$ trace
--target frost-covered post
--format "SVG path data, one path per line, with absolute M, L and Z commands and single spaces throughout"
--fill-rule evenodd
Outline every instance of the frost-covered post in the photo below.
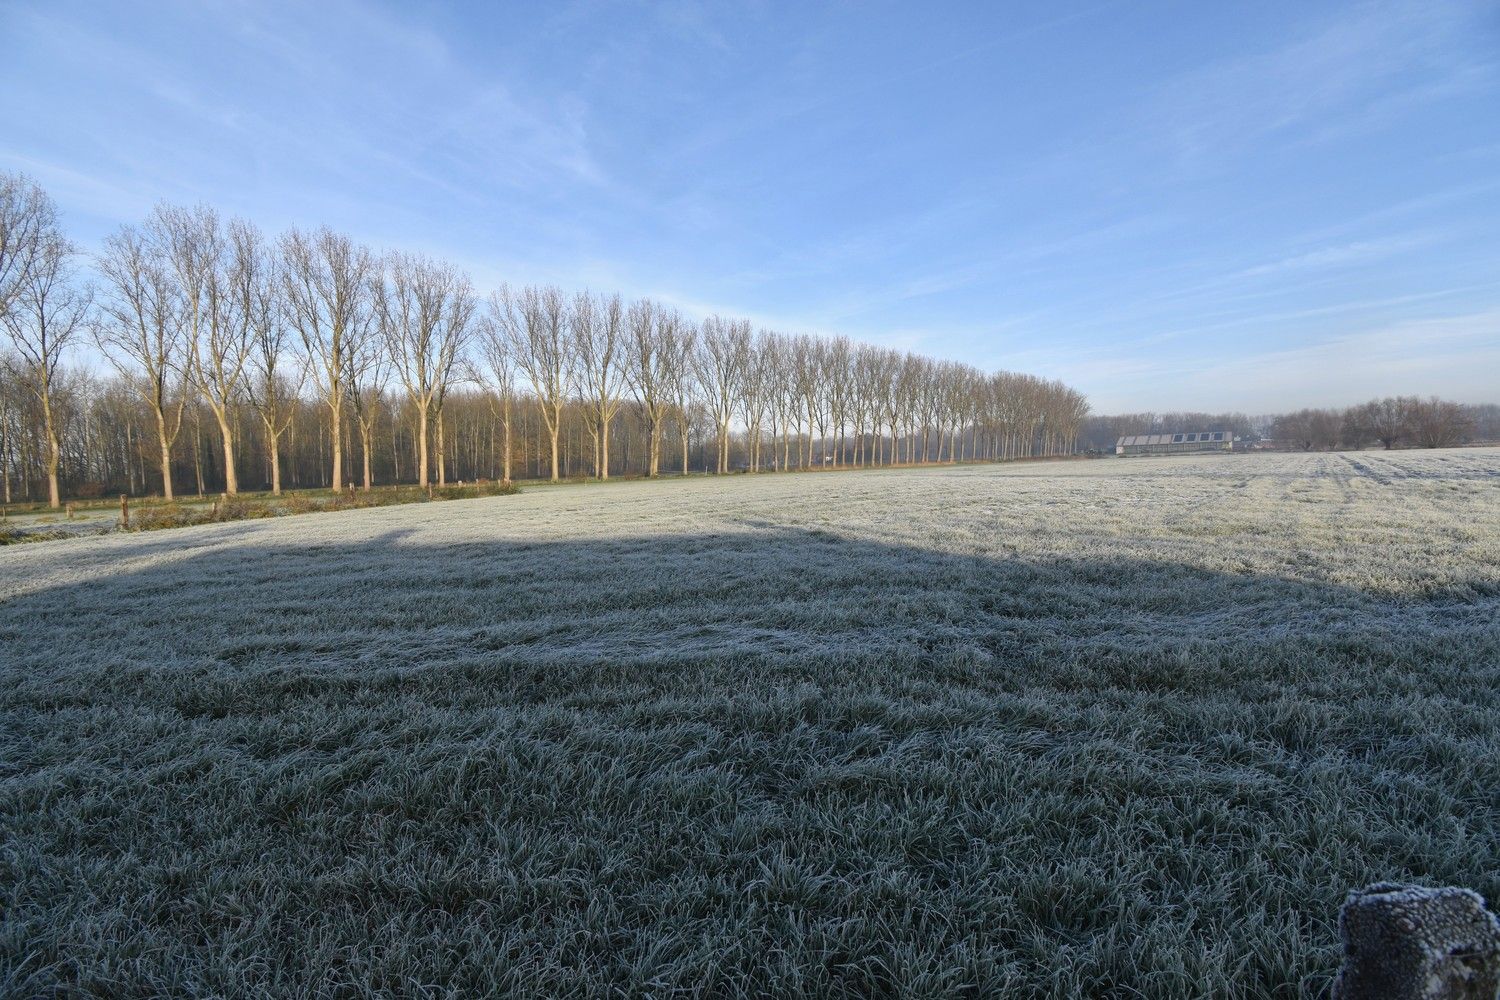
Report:
M 1340 914 L 1339 925 L 1345 959 L 1333 986 L 1333 1000 L 1495 1000 L 1500 993 L 1500 921 L 1486 909 L 1483 897 L 1469 889 L 1450 887 L 1434 889 L 1395 883 L 1378 883 L 1349 893 Z

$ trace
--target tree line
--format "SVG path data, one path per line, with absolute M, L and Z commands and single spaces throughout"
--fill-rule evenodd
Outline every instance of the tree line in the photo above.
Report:
M 1343 409 L 1310 408 L 1278 416 L 1269 427 L 1269 437 L 1287 446 L 1302 450 L 1329 450 L 1340 447 L 1359 449 L 1376 443 L 1386 449 L 1404 446 L 1428 448 L 1449 447 L 1473 441 L 1500 441 L 1500 407 L 1462 404 L 1436 397 L 1390 396 Z
M 1111 453 L 1119 436 L 1203 430 L 1221 430 L 1233 433 L 1238 440 L 1267 443 L 1293 450 L 1359 449 L 1377 445 L 1387 448 L 1410 447 L 1446 447 L 1477 442 L 1500 442 L 1500 404 L 1462 404 L 1433 397 L 1400 396 L 1378 399 L 1346 408 L 1308 408 L 1289 413 L 1251 416 L 1238 412 L 1152 412 L 1088 416 L 1078 437 L 1082 451 Z
M 244 485 L 370 489 L 377 483 L 435 484 L 489 478 L 683 474 L 1009 459 L 1072 453 L 1088 409 L 1083 395 L 1061 383 L 825 337 L 756 331 L 747 320 L 712 316 L 697 323 L 665 303 L 547 287 L 502 287 L 485 296 L 452 264 L 409 253 L 378 253 L 327 227 L 268 238 L 246 220 L 221 218 L 211 207 L 160 206 L 141 224 L 123 226 L 90 255 L 66 239 L 49 196 L 22 174 L 0 174 L 0 408 L 0 467 L 5 503 L 42 493 L 57 507 L 64 493 L 157 492 L 171 500 L 185 481 L 203 491 L 237 493 Z M 91 347 L 109 366 L 100 372 L 76 361 L 79 347 Z

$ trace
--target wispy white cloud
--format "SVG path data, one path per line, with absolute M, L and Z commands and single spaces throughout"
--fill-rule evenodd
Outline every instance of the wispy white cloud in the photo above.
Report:
M 1217 361 L 1324 345 L 1353 331 L 1391 328 L 1426 314 L 1479 315 L 1500 300 L 1494 277 L 1497 124 L 1472 112 L 1498 90 L 1496 34 L 1472 30 L 1480 3 L 1444 0 L 1287 9 L 1243 40 L 1225 27 L 1255 21 L 1205 4 L 1168 13 L 1121 4 L 1082 6 L 1027 22 L 974 7 L 963 25 L 893 6 L 864 9 L 727 7 L 693 2 L 633 6 L 586 0 L 537 7 L 415 8 L 379 1 L 161 4 L 135 11 L 19 0 L 0 16 L 17 44 L 0 71 L 1 164 L 35 173 L 93 238 L 162 200 L 206 200 L 269 229 L 328 222 L 375 246 L 417 250 L 469 267 L 479 285 L 537 282 L 660 298 L 692 315 L 737 314 L 770 329 L 825 333 L 1083 381 L 1099 398 L 1137 407 L 1203 388 Z M 1446 363 L 1460 386 L 1475 367 L 1445 348 L 1410 363 L 1415 373 Z M 1137 31 L 1130 57 L 1120 56 L 1120 32 Z M 1330 386 L 1350 367 L 1324 363 Z
M 1411 0 L 1393 3 L 1366 3 L 1349 7 L 1320 26 L 1270 50 L 1221 60 L 1167 82 L 1141 118 L 1148 133 L 1164 138 L 1185 162 L 1222 158 L 1269 139 L 1329 138 L 1358 125 L 1371 128 L 1398 113 L 1488 81 L 1497 56 L 1485 47 L 1465 44 L 1476 14 L 1473 5 L 1436 0 Z M 1424 75 L 1414 83 L 1407 79 L 1413 72 Z
M 1241 270 L 1234 276 L 1243 278 L 1277 275 L 1290 271 L 1353 266 L 1366 263 L 1424 247 L 1436 242 L 1438 238 L 1435 234 L 1424 233 L 1378 239 L 1364 240 L 1308 250 Z

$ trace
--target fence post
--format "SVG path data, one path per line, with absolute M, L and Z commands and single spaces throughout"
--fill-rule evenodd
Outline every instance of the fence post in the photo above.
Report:
M 1454 887 L 1431 888 L 1395 883 L 1379 883 L 1349 893 L 1338 918 L 1345 959 L 1332 988 L 1333 1000 L 1494 1000 L 1500 992 L 1500 921 L 1485 908 L 1484 898 L 1472 890 Z
M 120 505 L 119 528 L 124 531 L 129 529 L 129 515 L 128 494 L 120 494 Z

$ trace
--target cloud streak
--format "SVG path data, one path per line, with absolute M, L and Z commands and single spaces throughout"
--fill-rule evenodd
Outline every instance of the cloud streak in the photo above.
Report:
M 541 282 L 661 297 L 694 315 L 739 313 L 768 328 L 833 333 L 1084 383 L 1099 404 L 1141 409 L 1191 395 L 1264 393 L 1266 406 L 1316 404 L 1358 377 L 1383 385 L 1388 371 L 1363 362 L 1329 363 L 1351 336 L 1500 309 L 1493 234 L 1500 222 L 1497 20 L 1480 3 L 1447 2 L 1287 8 L 1280 17 L 1219 4 L 1160 11 L 1119 3 L 1065 5 L 1030 22 L 984 6 L 933 18 L 896 5 L 874 8 L 595 4 L 413 9 L 368 0 L 324 4 L 60 5 L 21 0 L 0 11 L 13 56 L 0 66 L 0 165 L 30 171 L 59 198 L 71 228 L 87 246 L 160 200 L 207 201 L 269 229 L 327 223 L 373 245 L 424 251 L 463 263 L 482 284 Z M 1433 391 L 1469 392 L 1487 334 L 1478 332 L 1402 362 Z M 1242 378 L 1226 372 L 1308 371 L 1308 375 Z M 1361 357 L 1387 350 L 1367 340 Z

